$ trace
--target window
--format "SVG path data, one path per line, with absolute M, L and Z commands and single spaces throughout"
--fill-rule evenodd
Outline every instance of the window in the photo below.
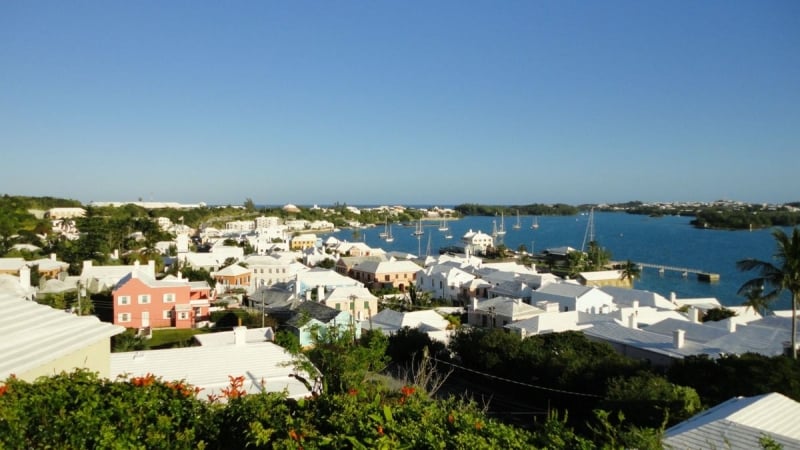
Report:
M 119 296 L 118 299 L 118 305 L 129 305 L 130 303 L 130 296 Z
M 370 309 L 369 301 L 364 301 L 364 305 L 363 308 L 366 309 Z
M 138 304 L 149 304 L 150 302 L 150 295 L 148 294 L 142 294 L 138 296 Z
M 163 319 L 171 319 L 172 317 L 172 310 L 163 310 L 163 316 L 162 314 Z
M 189 317 L 189 313 L 187 312 L 179 312 L 178 318 L 181 320 L 187 320 Z
M 175 301 L 175 294 L 173 293 L 167 293 L 163 294 L 163 302 L 166 303 L 174 303 Z
M 121 323 L 125 323 L 130 322 L 131 318 L 131 315 L 128 313 L 121 313 L 119 314 L 118 315 L 118 322 Z
M 385 275 L 385 281 L 390 281 L 390 275 Z
M 337 310 L 341 310 L 341 305 L 340 303 L 336 303 L 335 305 L 335 309 Z

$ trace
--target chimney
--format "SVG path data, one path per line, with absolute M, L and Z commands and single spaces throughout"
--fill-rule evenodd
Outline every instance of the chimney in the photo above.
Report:
M 475 297 L 473 297 L 472 300 L 472 309 L 473 311 L 477 310 L 478 303 L 478 299 Z
M 155 260 L 148 260 L 148 267 L 149 273 L 155 275 Z
M 679 349 L 684 347 L 685 334 L 685 330 L 679 329 L 673 331 L 673 342 L 674 348 Z
M 27 290 L 31 285 L 31 270 L 29 266 L 23 265 L 19 270 L 19 281 L 21 286 Z
M 632 306 L 634 313 L 638 313 L 639 304 L 639 300 L 633 300 L 632 305 Z
M 731 317 L 729 318 L 728 319 L 728 331 L 731 333 L 735 333 L 736 331 L 737 325 L 733 318 Z
M 676 294 L 675 292 L 670 292 L 670 302 L 674 304 L 675 304 L 677 299 Z
M 247 327 L 241 325 L 241 318 L 239 321 L 239 326 L 234 327 L 233 331 L 234 335 L 234 344 L 237 346 L 241 346 L 246 344 Z
M 700 323 L 700 309 L 693 306 L 689 308 L 689 318 L 692 323 Z
M 51 253 L 49 256 L 51 261 L 56 261 L 56 253 Z
M 629 328 L 634 329 L 638 329 L 638 319 L 637 312 L 633 311 L 629 316 Z
M 83 261 L 83 270 L 89 269 L 92 268 L 92 260 L 87 260 Z
M 325 287 L 322 285 L 318 285 L 317 288 L 317 301 L 320 302 L 324 299 L 325 293 Z
M 135 260 L 133 266 L 134 264 L 134 268 L 137 269 L 140 267 L 140 263 L 139 260 Z

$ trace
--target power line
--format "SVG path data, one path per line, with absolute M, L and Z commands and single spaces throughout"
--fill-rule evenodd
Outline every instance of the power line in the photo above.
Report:
M 501 377 L 472 369 L 452 363 L 431 357 L 432 360 L 438 362 L 452 366 L 460 369 L 466 371 L 503 381 L 536 389 L 537 389 L 564 394 L 588 397 L 599 398 L 601 399 L 605 397 L 599 395 L 586 393 L 576 392 L 552 388 L 530 384 L 511 379 Z

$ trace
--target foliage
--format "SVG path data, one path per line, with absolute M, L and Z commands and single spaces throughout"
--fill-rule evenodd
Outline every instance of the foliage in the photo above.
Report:
M 623 280 L 630 280 L 632 287 L 636 279 L 641 276 L 641 269 L 639 266 L 629 259 L 620 267 L 621 272 L 621 276 Z
M 791 296 L 790 302 L 792 311 L 791 340 L 791 356 L 797 360 L 797 306 L 800 299 L 800 228 L 795 227 L 790 238 L 782 229 L 777 229 L 772 232 L 777 247 L 774 257 L 775 262 L 763 261 L 751 258 L 737 261 L 736 265 L 739 270 L 746 271 L 756 271 L 758 276 L 745 282 L 739 289 L 739 294 L 747 295 L 750 302 L 753 303 L 766 305 L 778 298 L 784 292 L 789 292 Z M 756 298 L 749 298 L 755 294 Z
M 182 382 L 164 382 L 152 376 L 135 378 L 114 382 L 97 378 L 95 374 L 83 371 L 38 378 L 34 384 L 9 377 L 0 391 L 0 448 L 150 448 L 155 449 L 194 448 L 203 445 L 197 438 L 208 408 L 195 398 L 195 391 Z
M 388 345 L 386 351 L 387 356 L 395 363 L 401 365 L 410 365 L 414 360 L 419 361 L 423 354 L 423 349 L 428 349 L 431 354 L 436 357 L 446 352 L 446 348 L 444 344 L 440 342 L 432 340 L 426 333 L 418 328 L 411 328 L 406 326 L 391 335 L 388 339 Z
M 351 331 L 342 332 L 315 330 L 312 334 L 312 347 L 304 352 L 313 365 L 325 375 L 324 381 L 326 392 L 337 393 L 346 392 L 350 389 L 363 385 L 366 381 L 368 373 L 382 371 L 387 364 L 386 349 L 389 341 L 380 331 L 368 330 L 363 333 L 360 339 L 355 339 Z
M 718 307 L 707 310 L 703 315 L 701 319 L 702 322 L 717 321 L 723 320 L 737 315 L 735 311 L 722 307 Z
M 143 350 L 148 348 L 148 342 L 142 337 L 137 334 L 137 330 L 132 328 L 128 328 L 123 333 L 113 336 L 111 342 L 113 352 L 125 352 Z
M 544 204 L 516 205 L 508 205 L 504 206 L 496 205 L 488 205 L 467 203 L 455 206 L 454 210 L 461 214 L 471 216 L 493 216 L 502 214 L 509 215 L 515 214 L 517 210 L 521 215 L 550 215 L 554 216 L 573 215 L 578 214 L 579 210 L 577 207 L 564 204 L 554 204 L 550 205 Z
M 617 377 L 610 380 L 603 408 L 609 410 L 619 410 L 627 417 L 636 417 L 636 425 L 642 425 L 650 427 L 658 427 L 664 424 L 673 424 L 686 420 L 701 410 L 700 397 L 693 388 L 673 384 L 663 377 L 652 373 L 644 372 L 638 375 L 626 378 L 622 377 Z
M 211 313 L 211 322 L 214 322 L 214 330 L 229 330 L 239 325 L 246 326 L 249 328 L 256 328 L 262 326 L 262 316 L 260 312 L 256 313 L 243 309 L 228 309 L 220 311 L 215 311 Z
M 667 377 L 673 383 L 694 388 L 705 405 L 715 405 L 736 396 L 753 396 L 774 392 L 778 392 L 800 402 L 800 362 L 784 356 L 771 357 L 752 353 L 740 355 L 726 355 L 716 359 L 712 359 L 705 355 L 699 356 L 690 356 L 674 363 L 667 371 Z
M 691 223 L 695 226 L 701 228 L 734 229 L 767 228 L 773 226 L 795 226 L 800 225 L 800 214 L 784 206 L 772 209 L 763 205 L 751 205 L 739 206 L 735 208 L 727 206 L 709 206 L 695 212 L 695 218 Z

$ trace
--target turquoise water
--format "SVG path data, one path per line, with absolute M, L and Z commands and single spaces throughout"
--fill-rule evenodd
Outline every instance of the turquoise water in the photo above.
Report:
M 735 261 L 747 258 L 770 260 L 775 251 L 775 243 L 770 230 L 736 231 L 698 229 L 690 225 L 690 217 L 667 216 L 658 218 L 620 213 L 594 213 L 594 236 L 601 246 L 609 250 L 614 260 L 625 260 L 670 266 L 685 267 L 720 274 L 720 281 L 714 283 L 700 282 L 691 274 L 684 278 L 681 273 L 668 271 L 663 274 L 654 269 L 644 269 L 641 278 L 636 281 L 636 288 L 652 291 L 668 297 L 674 291 L 679 298 L 700 297 L 715 297 L 725 305 L 740 305 L 744 299 L 736 294 L 741 284 L 757 274 L 737 271 Z M 553 247 L 568 246 L 580 249 L 587 233 L 588 215 L 560 217 L 538 216 L 539 229 L 531 229 L 533 216 L 520 216 L 521 229 L 513 230 L 517 217 L 505 217 L 504 222 L 507 233 L 500 242 L 513 250 L 522 245 L 537 252 Z M 413 226 L 393 225 L 394 243 L 385 243 L 378 235 L 384 228 L 380 227 L 358 230 L 361 235 L 358 239 L 373 247 L 425 255 L 430 241 L 430 254 L 438 254 L 438 248 L 459 242 L 461 237 L 470 229 L 491 233 L 493 219 L 499 226 L 500 218 L 471 216 L 448 222 L 453 239 L 447 240 L 438 229 L 439 222 L 432 221 L 424 222 L 425 235 L 418 239 L 412 235 Z M 343 230 L 334 234 L 338 239 L 353 240 L 353 230 Z M 789 308 L 788 296 L 775 305 L 777 309 Z

